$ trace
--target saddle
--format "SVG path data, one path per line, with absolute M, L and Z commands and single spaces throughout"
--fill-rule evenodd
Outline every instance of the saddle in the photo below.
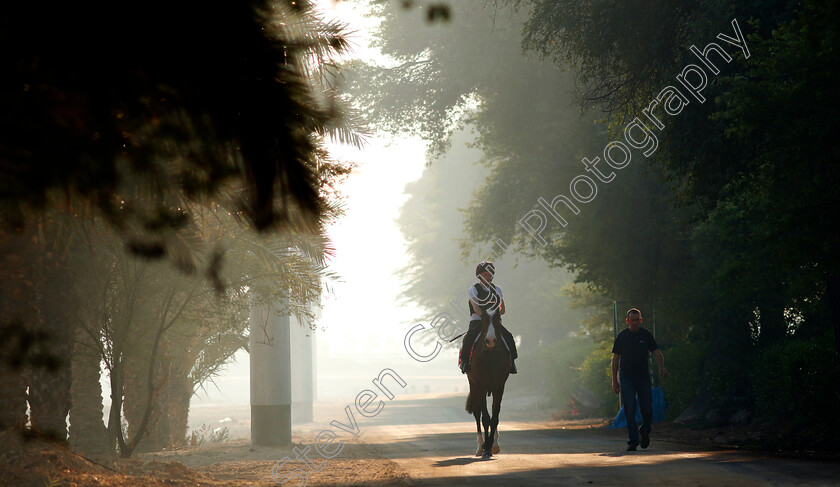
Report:
M 511 348 L 507 343 L 501 330 L 507 331 L 503 324 L 499 324 L 500 332 L 498 335 L 501 341 L 504 345 L 508 353 L 511 353 Z M 470 347 L 469 358 L 470 362 L 472 362 L 472 355 L 476 344 L 481 336 L 481 333 L 477 333 L 476 337 Z M 458 356 L 458 364 L 460 367 L 461 361 L 461 353 Z

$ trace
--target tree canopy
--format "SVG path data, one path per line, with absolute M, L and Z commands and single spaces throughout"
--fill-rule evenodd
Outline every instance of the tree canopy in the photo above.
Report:
M 361 137 L 347 122 L 340 99 L 329 86 L 337 56 L 348 48 L 343 24 L 324 22 L 309 1 L 257 0 L 209 5 L 197 2 L 124 4 L 93 2 L 84 5 L 13 3 L 2 6 L 0 40 L 5 45 L 0 62 L 5 67 L 0 94 L 0 169 L 4 176 L 0 188 L 3 224 L 9 229 L 24 226 L 28 208 L 44 208 L 78 195 L 131 241 L 136 252 L 156 257 L 167 251 L 166 241 L 155 236 L 182 227 L 196 216 L 186 212 L 184 202 L 220 203 L 243 216 L 250 226 L 260 231 L 272 228 L 317 232 L 322 217 L 331 213 L 324 192 L 336 174 L 347 170 L 329 159 L 320 142 L 327 133 L 341 140 L 359 144 Z
M 679 397 L 752 398 L 765 397 L 778 383 L 730 371 L 744 369 L 760 372 L 765 359 L 778 360 L 815 378 L 835 369 L 840 348 L 840 299 L 837 182 L 836 145 L 838 96 L 833 86 L 838 67 L 837 5 L 826 0 L 754 2 L 695 1 L 630 3 L 606 0 L 587 2 L 524 0 L 505 3 L 463 2 L 453 6 L 449 22 L 416 33 L 410 27 L 410 15 L 383 3 L 380 42 L 393 57 L 391 65 L 365 68 L 357 90 L 365 112 L 381 127 L 418 133 L 433 145 L 432 155 L 457 155 L 448 145 L 457 128 L 468 124 L 477 133 L 474 144 L 489 171 L 465 210 L 465 227 L 470 248 L 490 247 L 501 237 L 515 251 L 573 271 L 579 286 L 568 291 L 575 303 L 603 303 L 604 299 L 642 308 L 647 319 L 654 318 L 660 345 L 678 350 L 693 390 Z M 797 361 L 804 350 L 834 350 L 835 359 L 825 366 Z M 663 94 L 688 89 L 679 79 L 698 86 L 677 111 Z M 819 420 L 838 426 L 817 410 L 792 420 L 817 432 Z M 746 404 L 761 419 L 783 421 L 768 404 Z M 540 239 L 521 221 L 533 211 L 543 215 Z M 608 319 L 597 312 L 583 327 L 602 340 L 611 340 L 594 321 Z M 628 150 L 625 164 L 606 160 L 619 152 L 619 142 Z M 840 398 L 836 384 L 823 383 L 834 399 Z M 707 355 L 698 365 L 691 358 L 697 350 Z M 636 140 L 627 139 L 630 123 L 635 123 Z M 445 156 L 432 164 L 452 164 Z

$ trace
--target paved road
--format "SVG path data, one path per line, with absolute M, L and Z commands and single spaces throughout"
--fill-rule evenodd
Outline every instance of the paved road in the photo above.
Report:
M 535 415 L 528 413 L 528 404 L 513 398 L 503 407 L 500 427 L 502 451 L 488 461 L 474 456 L 476 448 L 474 420 L 463 409 L 464 397 L 441 397 L 433 399 L 405 399 L 391 402 L 379 416 L 362 427 L 361 441 L 372 446 L 383 456 L 396 462 L 415 485 L 555 485 L 738 486 L 840 485 L 840 464 L 802 460 L 741 452 L 713 450 L 657 440 L 654 432 L 650 449 L 625 453 L 624 431 L 563 428 L 558 423 L 530 421 Z

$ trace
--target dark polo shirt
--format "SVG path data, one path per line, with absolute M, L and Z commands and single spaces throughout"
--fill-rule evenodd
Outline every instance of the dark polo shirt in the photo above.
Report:
M 649 353 L 655 351 L 658 347 L 652 334 L 644 328 L 640 327 L 637 333 L 633 333 L 627 327 L 616 336 L 612 352 L 620 355 L 620 359 L 619 368 L 622 372 L 630 374 L 649 374 L 648 359 Z

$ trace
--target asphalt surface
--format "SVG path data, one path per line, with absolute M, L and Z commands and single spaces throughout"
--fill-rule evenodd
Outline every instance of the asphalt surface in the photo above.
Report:
M 475 421 L 464 410 L 465 394 L 428 398 L 406 398 L 393 401 L 377 417 L 360 424 L 362 432 L 358 440 L 374 448 L 378 454 L 397 463 L 413 485 L 495 485 L 514 486 L 552 485 L 739 486 L 840 485 L 840 464 L 775 456 L 768 454 L 714 449 L 657 440 L 655 428 L 649 449 L 625 453 L 626 439 L 624 430 L 590 429 L 577 425 L 545 420 L 545 413 L 534 410 L 526 398 L 506 397 L 503 403 L 499 430 L 501 451 L 487 461 L 475 456 L 476 444 Z

